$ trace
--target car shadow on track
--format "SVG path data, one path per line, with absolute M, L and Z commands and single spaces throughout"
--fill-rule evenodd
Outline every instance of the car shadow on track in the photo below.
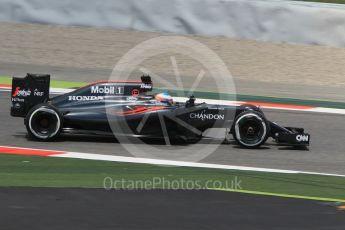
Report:
M 70 134 L 64 134 L 60 136 L 60 137 L 53 141 L 47 142 L 66 142 L 93 143 L 120 143 L 114 136 L 107 136 Z M 175 140 L 171 142 L 171 145 L 180 146 L 185 146 L 193 144 L 202 144 L 206 145 L 210 144 L 223 145 L 229 145 L 229 147 L 237 149 L 247 149 L 237 144 L 236 140 L 225 141 L 221 139 L 212 139 L 206 138 L 198 141 L 192 142 L 186 142 L 182 140 Z M 163 146 L 166 145 L 164 139 L 160 138 L 139 138 L 132 137 L 130 138 L 126 138 L 120 141 L 124 144 L 142 144 L 159 145 Z M 267 142 L 263 145 L 257 148 L 257 150 L 267 150 L 278 147 L 278 150 L 286 151 L 297 150 L 309 151 L 309 147 L 293 146 L 280 146 L 274 143 Z M 25 133 L 18 133 L 12 136 L 23 139 L 32 142 L 43 142 L 39 141 Z

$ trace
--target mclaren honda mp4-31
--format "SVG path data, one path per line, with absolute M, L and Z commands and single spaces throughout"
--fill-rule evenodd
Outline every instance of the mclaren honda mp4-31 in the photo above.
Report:
M 150 94 L 153 86 L 150 76 L 143 76 L 140 81 L 101 81 L 90 84 L 67 93 L 50 98 L 49 92 L 50 84 L 50 75 L 29 74 L 24 78 L 13 78 L 11 97 L 12 104 L 11 111 L 12 116 L 25 118 L 25 124 L 28 134 L 38 140 L 45 141 L 51 141 L 64 133 L 74 134 L 109 135 L 142 138 L 160 138 L 172 140 L 180 139 L 192 144 L 196 140 L 203 138 L 203 134 L 210 128 L 225 128 L 224 139 L 232 135 L 235 141 L 240 145 L 247 148 L 256 148 L 265 143 L 268 138 L 273 138 L 279 145 L 308 146 L 310 141 L 310 135 L 304 132 L 304 128 L 285 127 L 268 120 L 261 109 L 255 106 L 246 104 L 237 106 L 197 103 L 192 95 L 185 103 L 174 102 L 168 94 Z

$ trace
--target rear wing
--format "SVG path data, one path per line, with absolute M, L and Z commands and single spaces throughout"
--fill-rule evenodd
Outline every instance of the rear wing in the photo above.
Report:
M 25 78 L 21 78 L 13 77 L 12 82 L 11 100 L 12 104 L 11 109 L 11 115 L 15 117 L 25 117 L 31 108 L 38 104 L 47 102 L 49 99 L 50 75 L 46 74 L 32 74 L 28 73 Z

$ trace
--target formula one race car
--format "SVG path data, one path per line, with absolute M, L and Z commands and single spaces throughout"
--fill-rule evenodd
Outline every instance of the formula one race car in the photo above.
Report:
M 248 148 L 256 148 L 265 143 L 270 136 L 279 144 L 297 146 L 309 146 L 310 135 L 304 132 L 304 128 L 283 127 L 274 122 L 268 121 L 260 108 L 252 105 L 231 106 L 227 105 L 217 105 L 202 103 L 196 104 L 193 95 L 184 103 L 173 102 L 172 98 L 167 93 L 152 95 L 148 94 L 152 89 L 152 82 L 150 76 L 142 76 L 140 81 L 100 81 L 80 88 L 68 93 L 51 98 L 49 97 L 50 75 L 29 74 L 24 78 L 13 78 L 12 87 L 12 100 L 11 115 L 15 117 L 24 117 L 27 130 L 30 135 L 39 140 L 46 141 L 53 140 L 62 133 L 103 135 L 107 134 L 136 137 L 140 138 L 144 137 L 153 138 L 192 140 L 203 138 L 204 132 L 211 128 L 228 128 L 225 136 L 232 135 L 239 145 Z

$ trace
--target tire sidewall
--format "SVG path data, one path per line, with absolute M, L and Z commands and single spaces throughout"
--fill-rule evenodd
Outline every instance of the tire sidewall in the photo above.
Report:
M 260 107 L 252 104 L 242 104 L 241 107 L 242 109 L 243 107 L 244 111 L 254 111 L 261 114 L 262 116 L 266 118 L 263 112 Z
M 54 106 L 47 104 L 41 104 L 34 106 L 28 113 L 25 119 L 25 125 L 29 135 L 40 141 L 50 141 L 54 140 L 60 135 L 63 125 L 63 121 L 62 117 L 60 113 Z M 49 136 L 44 138 L 34 133 L 32 129 L 32 125 L 30 123 L 34 114 L 41 109 L 45 109 L 48 110 L 53 111 L 56 116 L 58 120 L 59 126 L 55 132 L 54 131 L 53 135 L 49 135 Z
M 263 114 L 259 112 L 252 110 L 248 110 L 239 114 L 235 119 L 235 121 L 233 127 L 233 134 L 234 138 L 242 147 L 249 148 L 257 148 L 266 142 L 266 141 L 269 136 L 270 131 L 270 127 L 269 123 Z M 243 142 L 240 137 L 237 136 L 237 129 L 239 128 L 238 121 L 239 123 L 239 119 L 243 119 L 247 117 L 248 116 L 254 116 L 259 120 L 261 120 L 261 122 L 264 126 L 265 132 L 262 136 L 259 142 L 258 142 L 254 144 L 248 144 Z

